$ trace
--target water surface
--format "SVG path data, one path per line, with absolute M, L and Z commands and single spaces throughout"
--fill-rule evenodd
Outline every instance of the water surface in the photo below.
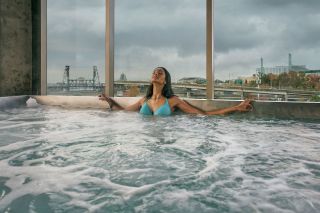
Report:
M 244 116 L 213 117 L 182 115 L 167 117 L 142 116 L 138 113 L 122 112 L 111 112 L 99 110 L 73 110 L 51 107 L 33 107 L 5 110 L 0 111 L 0 212 L 160 212 L 320 212 L 320 123 L 304 121 L 248 119 Z

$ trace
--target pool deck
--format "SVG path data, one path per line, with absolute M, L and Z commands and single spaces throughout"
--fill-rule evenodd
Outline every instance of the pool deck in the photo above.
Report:
M 253 104 L 254 109 L 251 112 L 245 113 L 249 117 L 274 118 L 285 119 L 305 119 L 320 120 L 320 102 L 286 102 L 280 101 L 254 101 Z M 90 96 L 32 96 L 38 104 L 64 107 L 65 108 L 86 108 L 105 109 L 109 107 L 107 103 L 108 102 L 100 101 L 98 97 Z M 202 99 L 184 99 L 192 105 L 206 111 L 233 106 L 241 102 L 241 100 L 224 100 L 216 99 L 212 100 Z M 9 97 L 0 97 L 0 110 L 4 108 L 12 108 L 20 106 L 27 106 L 27 101 L 30 102 L 30 96 L 13 96 Z M 115 97 L 115 100 L 121 105 L 126 106 L 136 101 L 141 97 Z

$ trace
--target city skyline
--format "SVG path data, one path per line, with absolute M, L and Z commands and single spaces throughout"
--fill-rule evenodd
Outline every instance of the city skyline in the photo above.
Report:
M 283 70 L 280 72 L 285 72 L 289 71 L 290 62 L 288 60 L 287 63 L 288 64 L 272 65 L 269 67 L 264 66 L 262 67 L 266 69 L 266 74 L 272 72 L 267 70 L 271 69 L 280 68 Z M 77 69 L 75 72 L 72 70 L 72 66 L 68 65 L 71 69 L 70 76 L 71 79 L 77 79 L 82 78 L 87 79 L 91 79 L 93 73 L 91 72 L 94 70 L 87 70 L 86 75 L 87 76 L 78 76 L 77 73 Z M 213 80 L 222 80 L 224 81 L 232 79 L 234 80 L 241 77 L 248 77 L 258 73 L 261 67 L 257 66 L 255 72 L 254 71 L 251 75 L 247 75 L 233 76 L 232 78 L 224 79 L 220 79 L 216 78 Z M 127 73 L 123 72 L 122 73 L 116 72 L 114 72 L 118 75 L 115 75 L 114 81 L 119 81 L 121 77 L 123 74 L 127 77 Z M 172 80 L 173 82 L 177 82 L 182 79 L 185 78 L 204 78 L 206 77 L 196 76 L 184 76 L 181 78 L 176 80 Z M 297 67 L 302 67 L 306 70 L 309 68 L 308 65 L 298 65 L 293 62 L 290 66 Z M 145 81 L 149 81 L 149 79 L 144 79 L 138 78 L 140 79 L 127 79 L 128 81 L 133 80 L 131 81 L 140 80 Z M 97 69 L 100 77 L 104 71 L 105 70 L 101 70 Z M 281 73 L 279 72 L 273 72 L 271 73 L 277 74 Z M 104 79 L 100 79 L 100 82 L 104 82 Z M 262 64 L 264 62 L 263 58 L 260 58 L 260 61 L 263 60 Z M 135 73 L 139 73 L 139 71 L 134 70 Z M 61 83 L 59 82 L 49 82 L 52 83 Z M 285 70 L 282 69 L 286 67 L 287 69 Z M 63 77 L 63 74 L 64 70 L 63 70 L 62 75 Z M 292 58 L 292 55 L 290 52 L 291 56 Z M 320 70 L 320 69 L 316 69 L 319 70 Z

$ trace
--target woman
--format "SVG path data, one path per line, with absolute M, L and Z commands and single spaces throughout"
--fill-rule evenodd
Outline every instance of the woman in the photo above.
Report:
M 116 101 L 111 98 L 104 95 L 100 95 L 100 99 L 108 102 L 111 109 L 117 110 L 138 111 L 142 114 L 147 115 L 171 115 L 173 111 L 177 108 L 186 113 L 194 114 L 211 115 L 221 115 L 230 113 L 235 112 L 244 112 L 248 111 L 252 109 L 250 102 L 250 100 L 246 100 L 236 106 L 221 109 L 210 111 L 203 111 L 199 109 L 192 106 L 185 101 L 174 95 L 171 86 L 171 77 L 169 72 L 163 67 L 158 67 L 152 72 L 151 84 L 148 89 L 146 96 L 142 98 L 137 102 L 125 108 L 119 105 Z

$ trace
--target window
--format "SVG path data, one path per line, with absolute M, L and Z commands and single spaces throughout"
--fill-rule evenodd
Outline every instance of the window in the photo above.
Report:
M 216 80 L 215 93 L 215 98 L 222 98 L 239 99 L 240 96 L 249 97 L 262 100 L 293 101 L 308 101 L 313 100 L 320 89 L 320 63 L 318 59 L 320 52 L 320 45 L 319 33 L 320 25 L 318 20 L 320 15 L 319 9 L 320 5 L 320 1 L 279 1 L 257 0 L 215 0 L 215 63 L 216 71 L 215 76 Z M 302 92 L 308 90 L 308 93 Z
M 47 75 L 47 94 L 77 95 L 96 95 L 102 92 L 105 76 L 105 0 L 47 0 Z
M 115 3 L 115 59 L 114 90 L 115 96 L 144 96 L 149 85 L 153 69 L 159 66 L 165 67 L 170 72 L 173 85 L 174 93 L 182 97 L 202 98 L 206 98 L 206 36 L 205 32 L 206 14 L 206 0 L 197 1 L 191 0 L 177 0 L 173 1 L 169 0 L 154 1 L 146 0 L 117 0 Z

